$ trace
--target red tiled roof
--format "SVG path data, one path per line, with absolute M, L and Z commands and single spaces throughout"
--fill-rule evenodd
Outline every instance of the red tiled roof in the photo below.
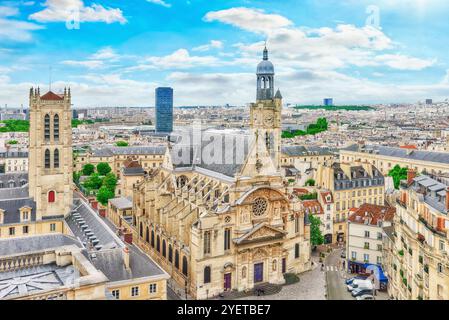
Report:
M 293 193 L 299 196 L 300 195 L 307 194 L 310 192 L 306 189 L 302 188 L 294 188 L 293 191 Z
M 414 145 L 402 145 L 404 146 L 400 146 L 400 148 L 405 149 L 417 150 L 416 149 L 418 148 Z
M 63 96 L 63 95 L 56 94 L 51 91 L 49 91 L 44 95 L 39 98 L 42 100 L 46 100 L 59 101 L 64 99 Z
M 327 204 L 329 203 L 333 203 L 332 193 L 330 191 L 326 191 L 324 192 L 320 192 L 323 202 Z M 327 201 L 326 198 L 329 194 L 330 198 L 330 201 Z
M 348 220 L 353 223 L 365 224 L 365 220 L 368 219 L 368 225 L 377 225 L 379 221 L 392 221 L 396 211 L 396 209 L 392 207 L 382 206 L 370 204 L 365 203 L 357 209 L 349 216 Z
M 320 203 L 316 200 L 303 200 L 302 203 L 306 212 L 312 214 L 323 214 L 324 212 Z

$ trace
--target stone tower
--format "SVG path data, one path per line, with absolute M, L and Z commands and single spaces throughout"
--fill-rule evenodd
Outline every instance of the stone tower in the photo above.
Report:
M 280 170 L 281 142 L 282 127 L 281 123 L 282 103 L 282 96 L 279 90 L 274 95 L 274 66 L 268 59 L 268 51 L 265 46 L 263 53 L 263 60 L 257 65 L 257 102 L 250 105 L 250 127 L 254 132 L 258 140 L 263 139 L 264 145 L 272 159 L 276 169 Z
M 73 158 L 72 158 L 71 97 L 70 89 L 64 89 L 64 94 L 56 94 L 50 91 L 41 96 L 40 89 L 31 88 L 29 97 L 30 101 L 29 164 L 29 196 L 33 198 L 36 203 L 36 220 L 52 217 L 60 217 L 69 214 L 72 203 L 73 196 L 71 187 L 72 183 Z

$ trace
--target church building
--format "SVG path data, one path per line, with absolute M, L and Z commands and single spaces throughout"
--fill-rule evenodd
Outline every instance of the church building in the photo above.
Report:
M 188 143 L 180 142 L 167 148 L 162 166 L 133 186 L 133 215 L 130 228 L 135 230 L 135 242 L 149 254 L 181 286 L 194 298 L 207 299 L 226 292 L 251 290 L 263 284 L 284 284 L 284 273 L 300 273 L 310 269 L 310 225 L 298 199 L 290 194 L 280 170 L 282 97 L 280 91 L 274 92 L 274 67 L 268 57 L 268 51 L 265 47 L 262 60 L 257 67 L 257 101 L 250 106 L 250 130 L 203 130 L 199 141 L 194 138 Z

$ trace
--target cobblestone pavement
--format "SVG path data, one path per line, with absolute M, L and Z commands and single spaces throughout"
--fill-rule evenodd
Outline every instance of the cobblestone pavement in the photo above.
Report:
M 283 286 L 282 290 L 278 294 L 266 296 L 256 296 L 246 297 L 238 300 L 326 300 L 325 293 L 326 292 L 325 285 L 325 280 L 324 273 L 320 269 L 317 258 L 312 258 L 314 262 L 313 270 L 304 273 L 300 275 L 300 282 L 287 286 Z

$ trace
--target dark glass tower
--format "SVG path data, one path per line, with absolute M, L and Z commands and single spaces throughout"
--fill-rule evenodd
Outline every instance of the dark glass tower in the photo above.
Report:
M 169 87 L 160 87 L 156 88 L 155 95 L 156 117 L 156 132 L 169 133 L 173 132 L 173 89 Z

